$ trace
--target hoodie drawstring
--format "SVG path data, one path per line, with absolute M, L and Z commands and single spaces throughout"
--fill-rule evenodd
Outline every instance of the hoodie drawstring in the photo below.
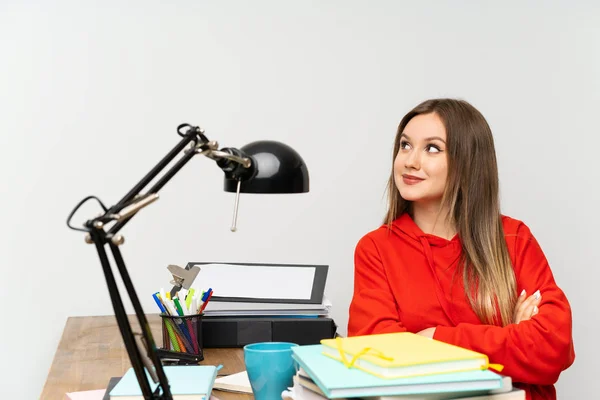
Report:
M 452 314 L 449 309 L 449 306 L 447 302 L 440 282 L 436 273 L 434 264 L 433 255 L 430 244 L 426 237 L 420 236 L 419 238 L 429 266 L 433 275 L 436 286 L 436 295 L 439 302 L 444 312 L 449 319 L 455 326 L 457 325 L 456 321 L 452 318 Z

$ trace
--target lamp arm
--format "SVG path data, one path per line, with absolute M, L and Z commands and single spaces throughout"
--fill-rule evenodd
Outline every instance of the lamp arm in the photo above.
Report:
M 111 208 L 111 211 L 114 211 L 128 203 L 137 196 L 140 192 L 145 187 L 191 142 L 196 142 L 197 144 L 208 143 L 209 141 L 204 134 L 204 132 L 201 128 L 192 126 L 188 124 L 182 124 L 177 127 L 177 133 L 183 138 L 167 155 L 138 182 L 122 199 Z M 183 131 L 184 128 L 190 128 L 186 131 Z
M 152 186 L 144 196 L 144 197 L 139 199 L 139 201 L 143 201 L 145 197 L 151 196 L 157 194 L 160 189 L 188 162 L 196 155 L 195 151 L 186 151 L 186 153 Z M 114 235 L 126 225 L 135 213 L 134 214 L 119 221 L 114 224 L 108 231 L 108 235 Z
M 148 323 L 126 268 L 119 249 L 115 244 L 110 244 L 111 251 L 127 292 L 134 308 L 135 313 L 142 331 L 141 335 L 146 343 L 147 349 L 141 349 L 136 343 L 135 336 L 125 310 L 107 254 L 104 244 L 106 234 L 103 230 L 95 229 L 90 232 L 91 239 L 95 245 L 100 260 L 119 329 L 127 352 L 143 395 L 144 399 L 155 399 L 172 400 L 172 397 L 169 384 L 157 354 L 154 340 Z M 144 369 L 145 365 L 153 379 L 158 379 L 159 385 L 153 393 Z M 150 365 L 145 361 L 149 357 L 151 361 Z M 142 353 L 147 350 L 147 356 Z
M 196 154 L 202 154 L 216 161 L 228 177 L 242 180 L 251 178 L 251 160 L 237 149 L 228 149 L 218 150 L 218 143 L 209 141 L 200 128 L 182 124 L 177 130 L 182 140 L 114 206 L 107 208 L 96 196 L 89 196 L 78 203 L 66 220 L 70 229 L 87 232 L 86 242 L 95 245 L 105 278 L 118 326 L 144 398 L 152 400 L 172 400 L 169 384 L 161 364 L 151 330 L 119 249 L 124 240 L 117 232 L 125 226 L 138 211 L 158 198 L 157 192 Z M 110 249 L 115 263 L 133 307 L 139 324 L 145 349 L 140 347 L 128 319 L 106 250 L 106 244 Z M 101 215 L 85 222 L 83 229 L 75 227 L 70 223 L 76 212 L 83 204 L 92 199 L 97 200 L 104 211 Z M 191 147 L 144 195 L 139 193 L 187 146 L 192 143 Z M 153 380 L 159 384 L 155 391 L 151 391 L 151 386 L 144 371 L 145 366 Z M 106 224 L 114 221 L 114 225 L 106 230 Z M 188 127 L 186 131 L 181 130 Z

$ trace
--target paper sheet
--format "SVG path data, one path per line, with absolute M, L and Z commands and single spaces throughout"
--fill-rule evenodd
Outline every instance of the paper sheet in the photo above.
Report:
M 310 300 L 316 268 L 304 266 L 272 266 L 250 265 L 216 264 L 204 264 L 198 265 L 201 269 L 192 286 L 198 291 L 206 290 L 210 287 L 214 290 L 214 297 L 238 297 L 256 299 Z
M 100 390 L 94 390 L 66 393 L 66 400 L 102 400 L 107 389 L 102 389 Z

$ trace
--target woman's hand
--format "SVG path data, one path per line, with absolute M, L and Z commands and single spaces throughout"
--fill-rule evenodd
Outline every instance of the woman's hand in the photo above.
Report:
M 432 339 L 433 339 L 434 334 L 436 329 L 435 327 L 431 327 L 433 328 L 428 328 L 421 331 L 416 334 Z
M 513 316 L 513 323 L 517 324 L 530 319 L 539 312 L 538 306 L 541 301 L 541 295 L 539 290 L 530 296 L 526 298 L 526 291 L 523 290 L 515 306 L 515 310 Z M 419 335 L 433 339 L 436 328 L 432 327 L 428 328 L 416 333 Z
M 515 306 L 515 310 L 513 316 L 513 323 L 517 324 L 524 321 L 528 320 L 539 312 L 538 306 L 541 300 L 541 295 L 539 290 L 530 296 L 526 298 L 526 292 L 524 289 L 521 293 Z

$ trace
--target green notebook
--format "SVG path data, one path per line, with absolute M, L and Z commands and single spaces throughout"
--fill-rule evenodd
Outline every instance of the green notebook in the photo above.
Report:
M 217 373 L 217 367 L 213 366 L 202 366 L 192 365 L 190 366 L 164 366 L 163 368 L 167 377 L 174 400 L 208 400 L 210 396 Z M 110 400 L 134 400 L 143 399 L 142 392 L 135 375 L 133 368 L 130 368 L 116 385 L 110 392 Z M 146 372 L 153 391 L 158 385 L 151 380 Z
M 354 368 L 348 368 L 340 362 L 322 354 L 323 350 L 323 345 L 309 345 L 292 348 L 293 357 L 313 380 L 328 398 L 340 398 L 411 395 L 423 395 L 446 394 L 458 397 L 485 393 L 491 390 L 503 388 L 503 380 L 501 376 L 489 370 L 470 371 L 405 378 L 384 379 Z

